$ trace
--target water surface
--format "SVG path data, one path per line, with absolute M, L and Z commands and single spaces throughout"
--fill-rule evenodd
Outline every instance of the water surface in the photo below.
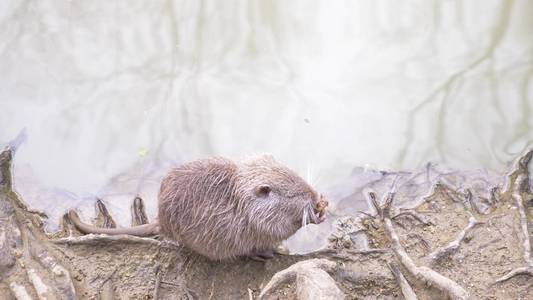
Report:
M 357 190 L 361 182 L 373 176 L 360 170 L 383 169 L 408 170 L 422 168 L 429 161 L 451 168 L 503 170 L 507 162 L 532 143 L 533 2 L 527 1 L 125 1 L 24 1 L 4 0 L 0 5 L 0 141 L 9 142 L 24 127 L 29 138 L 17 151 L 15 170 L 16 188 L 32 206 L 50 213 L 49 229 L 55 228 L 59 216 L 69 207 L 81 208 L 86 219 L 92 217 L 94 197 L 102 197 L 123 227 L 129 224 L 129 205 L 137 193 L 146 199 L 149 216 L 155 217 L 155 200 L 160 178 L 172 165 L 213 154 L 235 158 L 255 153 L 271 153 L 329 195 L 339 214 L 353 213 L 360 200 L 347 204 L 340 201 Z M 295 248 L 312 238 L 307 236 L 295 244 Z M 314 225 L 307 230 L 318 233 Z

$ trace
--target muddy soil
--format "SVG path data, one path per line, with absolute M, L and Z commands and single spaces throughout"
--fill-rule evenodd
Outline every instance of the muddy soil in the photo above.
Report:
M 420 299 L 533 299 L 533 268 L 531 253 L 533 202 L 527 165 L 533 152 L 529 152 L 518 158 L 497 184 L 487 182 L 483 187 L 470 188 L 459 182 L 453 173 L 447 175 L 448 180 L 437 180 L 422 194 L 420 204 L 410 209 L 400 209 L 394 206 L 394 184 L 387 193 L 365 195 L 374 206 L 374 212 L 356 217 L 339 217 L 326 249 L 305 255 L 279 255 L 264 263 L 243 258 L 224 262 L 212 262 L 179 245 L 158 238 L 140 238 L 128 236 L 82 235 L 70 225 L 67 216 L 62 221 L 61 231 L 50 234 L 43 230 L 44 214 L 30 209 L 14 191 L 11 180 L 11 162 L 13 153 L 8 149 L 0 154 L 0 299 L 256 299 L 260 297 L 267 299 L 312 299 L 316 292 L 304 293 L 313 287 L 313 274 L 332 278 L 333 286 L 324 285 L 321 289 L 338 289 L 328 298 L 365 299 L 413 299 L 413 293 Z M 95 224 L 102 226 L 115 226 L 103 203 L 99 203 Z M 305 266 L 291 276 L 278 276 L 290 274 L 298 262 L 312 262 L 313 273 Z M 311 274 L 306 287 L 302 275 Z M 135 220 L 144 219 L 141 212 L 134 215 Z M 313 262 L 327 262 L 327 268 Z

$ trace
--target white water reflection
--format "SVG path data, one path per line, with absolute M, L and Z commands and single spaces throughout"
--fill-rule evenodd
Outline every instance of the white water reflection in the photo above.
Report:
M 421 168 L 428 160 L 459 168 L 486 168 L 499 170 L 533 140 L 532 121 L 533 5 L 531 1 L 130 1 L 24 1 L 2 0 L 0 11 L 0 141 L 8 141 L 26 126 L 29 139 L 16 153 L 16 187 L 31 205 L 51 213 L 51 226 L 68 207 L 92 207 L 94 196 L 104 197 L 112 213 L 121 215 L 121 225 L 128 225 L 129 205 L 136 192 L 145 198 L 150 216 L 155 216 L 155 195 L 160 177 L 173 164 L 214 154 L 235 157 L 256 152 L 269 152 L 304 175 L 309 174 L 318 187 L 333 196 L 339 188 L 354 191 L 348 179 L 356 165 L 388 169 Z M 92 208 L 84 215 L 90 218 Z

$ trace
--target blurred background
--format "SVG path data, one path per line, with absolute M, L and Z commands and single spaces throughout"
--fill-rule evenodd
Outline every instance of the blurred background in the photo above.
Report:
M 24 0 L 5 0 L 0 3 L 0 141 L 6 145 L 25 127 L 27 140 L 17 151 L 15 169 L 16 190 L 34 207 L 50 213 L 49 230 L 55 230 L 60 215 L 73 206 L 83 210 L 86 219 L 93 216 L 94 197 L 102 197 L 123 226 L 128 226 L 130 201 L 137 193 L 145 199 L 150 217 L 154 217 L 160 177 L 174 164 L 215 154 L 235 158 L 256 153 L 270 153 L 308 179 L 333 200 L 351 192 L 352 174 L 372 169 L 413 170 L 432 162 L 452 168 L 504 171 L 506 164 L 533 141 L 533 1 L 504 1 L 392 1 L 246 1 Z

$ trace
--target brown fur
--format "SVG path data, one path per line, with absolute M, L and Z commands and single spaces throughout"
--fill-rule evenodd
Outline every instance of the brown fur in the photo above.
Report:
M 295 173 L 277 162 L 271 156 L 262 156 L 255 159 L 238 163 L 222 158 L 215 158 L 193 161 L 171 170 L 162 182 L 159 197 L 158 219 L 160 232 L 169 238 L 180 242 L 193 250 L 214 260 L 218 260 L 249 255 L 263 251 L 271 250 L 297 231 L 301 226 L 311 222 L 320 222 L 316 207 L 325 202 L 306 182 Z M 79 227 L 85 225 L 83 232 L 99 233 L 89 228 L 78 219 L 73 222 Z M 128 233 L 127 229 L 107 229 L 105 233 L 111 234 Z M 136 235 L 143 235 L 136 231 Z

